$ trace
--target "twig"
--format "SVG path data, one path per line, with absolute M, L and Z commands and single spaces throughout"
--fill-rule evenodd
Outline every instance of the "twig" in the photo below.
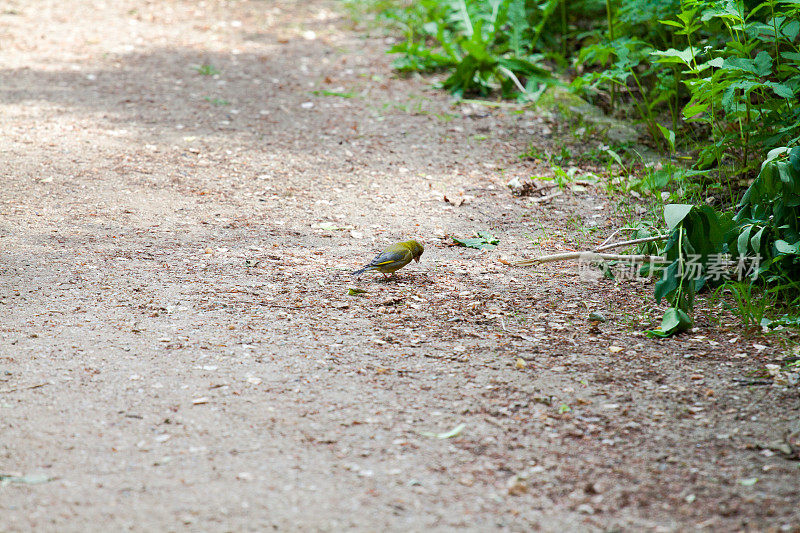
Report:
M 735 378 L 731 380 L 741 386 L 759 386 L 772 385 L 774 381 L 770 380 L 747 379 L 745 378 Z
M 20 386 L 8 389 L 0 390 L 0 393 L 7 393 L 14 392 L 20 390 L 26 390 L 38 388 L 42 387 L 49 384 L 49 382 L 46 382 L 28 386 Z
M 277 308 L 293 310 L 297 310 L 305 308 L 312 307 L 311 305 L 293 306 L 289 306 L 277 304 L 273 304 L 265 302 L 261 302 L 262 307 L 263 306 Z
M 526 106 L 523 105 L 504 102 L 496 102 L 483 100 L 471 99 L 462 99 L 458 101 L 461 103 L 466 103 L 480 105 L 488 107 L 501 108 L 507 108 L 520 109 Z
M 569 252 L 512 262 L 512 266 L 530 266 L 535 264 L 577 259 L 613 261 L 650 262 L 657 264 L 665 264 L 669 262 L 660 256 L 642 255 L 608 254 L 589 251 L 584 251 L 580 252 Z
M 540 191 L 558 187 L 558 184 L 554 183 L 543 183 L 541 184 L 536 186 L 531 192 L 538 192 Z
M 560 190 L 552 193 L 548 195 L 539 197 L 537 198 L 532 198 L 530 201 L 533 203 L 539 203 L 551 200 L 556 197 L 561 195 L 564 193 Z
M 609 244 L 604 244 L 595 248 L 593 251 L 599 252 L 599 251 L 627 246 L 644 243 L 651 242 L 659 241 L 664 239 L 667 237 L 660 235 L 654 236 L 613 243 Z
M 521 83 L 514 73 L 510 70 L 502 66 L 498 66 L 498 70 L 503 73 L 507 75 L 522 93 L 531 101 L 536 101 L 533 97 L 525 87 Z
M 655 236 L 602 245 L 597 247 L 593 250 L 588 250 L 577 252 L 570 252 L 541 256 L 537 258 L 526 259 L 510 263 L 514 266 L 528 266 L 541 263 L 553 262 L 566 260 L 581 259 L 595 260 L 600 259 L 608 261 L 615 261 L 650 262 L 662 264 L 669 262 L 660 256 L 642 255 L 606 254 L 597 252 L 610 249 L 648 242 L 652 242 L 665 239 L 664 235 Z
M 616 230 L 607 238 L 601 243 L 601 247 L 609 243 L 612 239 L 615 236 L 619 233 L 623 231 L 637 231 L 642 228 L 625 227 L 624 227 L 616 229 Z

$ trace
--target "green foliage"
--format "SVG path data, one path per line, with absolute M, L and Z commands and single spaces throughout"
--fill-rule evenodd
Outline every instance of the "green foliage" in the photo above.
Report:
M 427 71 L 446 70 L 450 75 L 441 85 L 458 97 L 468 94 L 487 95 L 498 88 L 504 97 L 535 98 L 540 85 L 553 83 L 552 75 L 543 65 L 544 54 L 534 53 L 536 36 L 543 31 L 544 23 L 558 4 L 558 0 L 548 0 L 542 10 L 539 5 L 520 0 L 422 0 L 412 3 L 404 9 L 387 10 L 385 15 L 403 28 L 405 40 L 392 47 L 389 52 L 400 56 L 392 63 L 400 71 Z
M 735 219 L 739 229 L 735 243 L 731 243 L 732 252 L 737 256 L 760 255 L 762 259 L 758 267 L 752 274 L 753 279 L 759 276 L 764 277 L 768 283 L 800 281 L 800 146 L 791 149 L 781 148 L 771 151 L 758 176 L 742 198 Z
M 482 231 L 477 231 L 474 237 L 466 238 L 461 238 L 453 237 L 454 244 L 461 246 L 478 249 L 486 249 L 490 250 L 495 248 L 495 246 L 499 244 L 500 240 L 490 233 Z
M 653 168 L 645 168 L 641 176 L 633 178 L 628 184 L 628 188 L 640 192 L 656 193 L 663 191 L 671 192 L 670 201 L 677 201 L 699 197 L 700 185 L 695 179 L 707 176 L 708 170 L 691 170 L 671 163 L 667 163 Z
M 749 281 L 732 281 L 719 288 L 732 296 L 735 305 L 731 308 L 733 314 L 737 316 L 745 327 L 759 327 L 765 320 L 768 313 L 768 309 L 777 304 L 776 298 L 774 294 L 762 289 L 748 280 Z
M 405 38 L 391 49 L 398 71 L 444 72 L 446 77 L 440 85 L 459 98 L 470 94 L 536 101 L 548 84 L 556 83 L 556 72 L 572 77 L 571 89 L 603 105 L 614 114 L 630 113 L 642 123 L 656 149 L 679 157 L 672 161 L 691 161 L 691 168 L 671 163 L 647 169 L 641 178 L 629 178 L 634 166 L 610 147 L 582 155 L 620 168 L 623 177 L 610 181 L 608 187 L 643 193 L 668 193 L 670 204 L 664 209 L 670 235 L 660 251 L 669 261 L 655 287 L 656 300 L 666 299 L 672 306 L 655 336 L 668 336 L 690 327 L 695 294 L 706 287 L 720 286 L 732 296 L 745 323 L 796 325 L 799 321 L 791 308 L 800 304 L 800 147 L 800 121 L 800 1 L 794 0 L 478 0 L 419 0 L 411 2 L 384 0 L 344 0 L 370 2 L 379 7 L 382 18 L 401 31 Z M 564 188 L 575 176 L 562 168 L 573 156 L 566 146 L 562 153 L 546 155 L 532 148 L 521 157 L 546 160 L 553 166 L 555 183 Z M 736 205 L 737 186 L 758 175 L 737 204 L 736 213 L 716 210 L 705 203 L 706 196 L 726 197 L 729 207 Z M 752 307 L 756 298 L 766 298 L 770 305 Z M 781 317 L 766 317 L 780 308 L 788 311 Z M 734 270 L 736 282 L 725 278 Z
M 674 307 L 664 324 L 675 325 L 675 310 L 689 312 L 693 309 L 695 294 L 708 284 L 723 284 L 736 302 L 736 308 L 745 325 L 769 325 L 771 320 L 767 315 L 770 309 L 796 309 L 800 301 L 800 147 L 774 149 L 762 166 L 761 171 L 740 202 L 735 216 L 718 212 L 706 205 L 670 204 L 665 207 L 664 217 L 670 232 L 668 240 L 661 251 L 669 262 L 655 288 L 655 300 L 665 299 Z M 799 322 L 789 313 L 777 319 L 780 324 L 795 325 Z
M 702 135 L 696 157 L 697 168 L 728 167 L 727 172 L 734 175 L 748 172 L 770 146 L 795 143 L 800 137 L 800 54 L 796 43 L 800 27 L 800 3 L 770 0 L 757 4 L 739 1 L 689 0 L 682 1 L 637 0 L 609 13 L 609 29 L 598 28 L 587 34 L 587 43 L 579 52 L 577 62 L 590 69 L 572 83 L 579 90 L 610 94 L 612 109 L 614 90 L 626 91 L 656 145 L 665 151 L 673 151 L 680 145 L 697 144 L 689 124 L 698 124 Z M 664 111 L 671 117 L 671 128 L 660 123 Z M 661 25 L 649 24 L 656 12 Z
M 684 331 L 690 328 L 692 324 L 692 320 L 686 312 L 677 308 L 670 308 L 664 315 L 659 329 L 655 330 L 647 330 L 648 336 L 665 338 Z
M 719 181 L 726 184 L 731 177 L 752 172 L 771 146 L 792 145 L 800 139 L 800 80 L 800 2 L 771 0 L 761 2 L 734 0 L 570 0 L 420 0 L 400 3 L 383 0 L 360 0 L 378 7 L 383 19 L 402 31 L 404 39 L 389 50 L 398 56 L 393 63 L 399 71 L 447 72 L 441 86 L 458 97 L 470 94 L 485 96 L 498 92 L 504 97 L 535 101 L 547 84 L 555 83 L 553 72 L 571 65 L 583 73 L 572 80 L 572 89 L 595 98 L 615 112 L 630 108 L 643 123 L 655 147 L 665 153 L 692 149 L 696 170 L 718 169 L 725 177 Z
M 202 98 L 215 106 L 225 106 L 230 105 L 230 101 L 223 99 L 210 97 L 207 96 Z
M 708 205 L 696 206 L 685 204 L 670 204 L 665 207 L 664 215 L 670 234 L 662 252 L 668 262 L 661 279 L 655 285 L 655 297 L 658 302 L 665 297 L 674 307 L 683 311 L 689 311 L 693 308 L 695 295 L 706 283 L 708 276 L 707 267 L 712 260 L 719 260 L 725 248 L 725 237 L 733 224 L 729 214 L 719 214 Z
M 208 64 L 201 64 L 203 65 L 198 65 L 194 67 L 198 74 L 205 76 L 212 76 L 217 75 L 221 73 L 217 68 L 212 65 Z

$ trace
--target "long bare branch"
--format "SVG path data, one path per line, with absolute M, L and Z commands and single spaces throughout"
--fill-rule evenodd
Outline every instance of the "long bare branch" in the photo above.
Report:
M 619 233 L 625 231 L 638 231 L 643 228 L 631 227 L 622 227 L 613 231 L 603 242 L 600 246 L 603 246 L 607 244 Z
M 657 241 L 665 239 L 665 236 L 660 235 L 618 242 L 599 246 L 593 250 L 588 250 L 576 252 L 567 252 L 542 256 L 535 258 L 526 259 L 510 263 L 512 266 L 529 266 L 543 263 L 577 259 L 599 259 L 611 261 L 615 260 L 620 261 L 645 262 L 664 263 L 668 262 L 661 256 L 641 255 L 607 254 L 598 252 L 610 249 Z
M 512 262 L 511 265 L 516 266 L 529 266 L 544 263 L 578 259 L 590 260 L 619 261 L 642 262 L 652 262 L 655 264 L 665 264 L 669 262 L 661 256 L 645 255 L 637 254 L 639 255 L 614 254 L 600 253 L 589 251 L 583 251 L 581 252 L 569 252 L 544 256 Z
M 656 236 L 653 236 L 614 243 L 601 245 L 592 251 L 601 251 L 616 248 L 657 241 L 663 240 L 667 237 L 660 235 Z

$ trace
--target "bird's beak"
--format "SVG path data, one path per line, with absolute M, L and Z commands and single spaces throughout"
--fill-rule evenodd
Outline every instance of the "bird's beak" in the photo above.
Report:
M 420 256 L 418 256 L 413 259 L 417 262 L 421 261 L 420 260 Z

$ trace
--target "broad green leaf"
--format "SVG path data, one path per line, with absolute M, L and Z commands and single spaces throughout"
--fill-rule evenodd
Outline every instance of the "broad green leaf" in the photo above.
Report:
M 794 52 L 783 52 L 782 51 L 781 56 L 782 57 L 789 60 L 797 62 L 800 62 L 800 53 Z
M 350 287 L 352 288 L 348 288 L 348 295 L 351 296 L 359 296 L 363 294 L 367 293 L 367 291 L 363 289 L 358 288 L 354 288 Z
M 692 204 L 667 204 L 664 209 L 664 216 L 668 229 L 671 230 L 675 228 L 680 222 L 682 222 L 692 209 Z
M 760 76 L 768 76 L 772 74 L 772 58 L 767 51 L 762 50 L 762 51 L 758 53 L 755 59 L 756 73 Z
M 493 249 L 500 241 L 490 233 L 486 232 L 477 232 L 476 237 L 468 238 L 461 238 L 453 237 L 453 241 L 457 244 L 461 246 L 477 249 Z
M 659 20 L 660 23 L 666 25 L 675 27 L 679 28 L 683 28 L 683 25 L 680 23 L 675 21 L 665 20 Z
M 768 152 L 766 160 L 762 164 L 762 170 L 766 164 L 776 159 L 782 155 L 790 152 L 789 147 L 780 147 L 771 150 Z M 797 150 L 797 148 L 794 149 Z
M 727 70 L 733 71 L 735 70 L 747 72 L 754 74 L 756 73 L 756 69 L 754 61 L 750 58 L 732 57 L 724 59 L 723 68 Z
M 792 167 L 796 172 L 800 173 L 800 146 L 796 146 L 790 151 L 789 156 L 789 161 Z
M 772 88 L 776 95 L 783 98 L 789 99 L 795 97 L 794 91 L 786 84 L 768 81 L 765 85 Z
M 800 21 L 795 19 L 791 21 L 787 24 L 781 28 L 780 33 L 787 38 L 789 42 L 794 42 L 800 32 Z
M 708 3 L 713 6 L 703 11 L 701 19 L 705 22 L 713 18 L 718 18 L 723 19 L 729 22 L 743 22 L 746 15 L 738 9 L 739 7 L 736 2 L 720 2 L 718 3 Z
M 680 309 L 674 307 L 667 310 L 664 315 L 659 329 L 655 330 L 648 330 L 647 333 L 650 336 L 665 338 L 684 331 L 690 328 L 693 322 L 687 313 Z
M 759 254 L 761 250 L 761 240 L 764 233 L 766 226 L 758 230 L 750 239 L 751 248 L 754 254 Z
M 750 241 L 750 235 L 753 229 L 753 225 L 748 225 L 739 235 L 737 241 L 737 247 L 738 255 L 743 257 L 747 255 L 748 248 L 748 244 Z
M 663 270 L 662 279 L 655 284 L 654 295 L 656 302 L 660 302 L 664 298 L 674 292 L 678 287 L 680 280 L 678 276 L 679 265 L 679 261 L 676 260 Z
M 675 132 L 665 127 L 660 124 L 656 124 L 664 137 L 667 141 L 669 145 L 671 153 L 675 151 L 675 141 L 676 137 Z
M 789 186 L 793 185 L 795 181 L 794 172 L 792 167 L 789 161 L 783 160 L 775 163 L 776 167 L 778 171 L 778 176 L 782 182 Z
M 711 67 L 716 68 L 721 68 L 724 63 L 724 58 L 720 57 L 716 57 L 706 62 L 699 64 L 693 72 L 701 72 Z
M 800 241 L 791 244 L 781 239 L 775 241 L 774 245 L 777 252 L 783 254 L 796 254 L 800 253 Z
M 691 65 L 691 61 L 698 50 L 696 48 L 688 47 L 682 51 L 674 48 L 662 51 L 655 51 L 651 52 L 651 55 L 658 56 L 660 57 L 659 62 L 670 63 L 681 62 L 687 65 Z
M 709 107 L 708 103 L 697 103 L 693 104 L 690 104 L 684 107 L 682 113 L 685 119 L 690 119 L 696 116 L 705 112 Z

